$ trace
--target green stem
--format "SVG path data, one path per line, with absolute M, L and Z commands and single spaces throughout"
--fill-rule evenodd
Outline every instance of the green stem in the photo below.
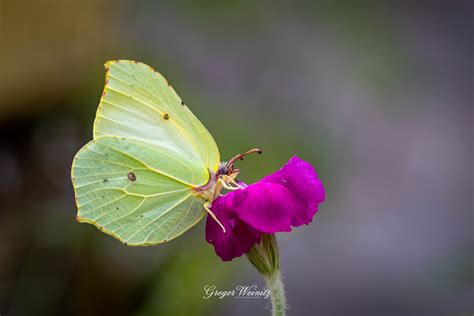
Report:
M 246 255 L 249 260 L 262 275 L 266 283 L 267 289 L 270 290 L 270 294 L 272 305 L 272 316 L 284 316 L 286 308 L 286 300 L 284 288 L 281 278 L 280 270 L 278 246 L 276 238 L 273 234 L 263 234 L 262 241 L 258 244 L 254 245 Z
M 284 316 L 286 308 L 286 300 L 283 282 L 282 283 L 280 271 L 276 270 L 270 275 L 264 275 L 264 277 L 267 287 L 271 292 L 272 312 L 272 316 Z

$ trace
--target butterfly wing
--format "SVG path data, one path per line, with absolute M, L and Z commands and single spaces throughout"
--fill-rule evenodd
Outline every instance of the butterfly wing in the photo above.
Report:
M 142 140 L 169 149 L 190 159 L 202 162 L 210 171 L 216 171 L 220 160 L 218 148 L 213 138 L 203 125 L 188 108 L 163 76 L 149 66 L 139 62 L 124 60 L 106 62 L 106 83 L 97 113 L 94 125 L 94 139 L 103 136 L 115 136 Z
M 114 61 L 106 63 L 106 83 L 94 124 L 94 140 L 85 145 L 75 156 L 72 168 L 72 178 L 78 209 L 77 221 L 90 223 L 126 244 L 139 246 L 152 245 L 168 241 L 180 235 L 197 223 L 206 213 L 203 207 L 204 199 L 193 190 L 209 182 L 210 173 L 217 170 L 219 154 L 215 141 L 199 120 L 195 117 L 161 75 L 145 64 L 131 61 Z
M 202 198 L 194 194 L 193 188 L 207 183 L 209 176 L 207 170 L 194 163 L 190 163 L 186 157 L 178 156 L 172 151 L 142 141 L 105 136 L 91 141 L 79 151 L 74 160 L 72 171 L 78 209 L 77 221 L 90 223 L 128 245 L 152 245 L 168 241 L 178 236 L 196 224 L 205 214 Z

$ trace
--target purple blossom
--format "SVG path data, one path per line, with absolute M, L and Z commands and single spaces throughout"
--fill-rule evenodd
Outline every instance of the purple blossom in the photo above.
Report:
M 325 200 L 325 192 L 322 184 L 313 168 L 309 163 L 294 156 L 278 171 L 265 177 L 258 182 L 237 190 L 229 192 L 213 201 L 211 209 L 216 216 L 226 229 L 226 234 L 213 218 L 208 216 L 206 224 L 206 240 L 214 246 L 216 252 L 224 261 L 228 261 L 247 253 L 253 245 L 259 243 L 263 233 L 290 232 L 292 226 L 295 227 L 310 223 L 318 209 L 318 205 Z

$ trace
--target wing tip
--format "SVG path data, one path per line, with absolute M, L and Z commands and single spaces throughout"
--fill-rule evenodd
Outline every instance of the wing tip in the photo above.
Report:
M 143 62 L 135 60 L 129 59 L 117 59 L 113 60 L 109 60 L 105 62 L 104 67 L 107 73 L 109 71 L 110 67 L 119 64 L 127 64 L 136 65 L 144 67 L 153 72 L 159 75 L 162 79 L 166 81 L 167 85 L 169 85 L 168 81 L 166 79 L 161 73 L 151 66 Z
M 106 69 L 111 66 L 117 64 L 128 64 L 143 65 L 153 69 L 152 67 L 140 61 L 135 60 L 131 59 L 113 59 L 105 62 L 104 66 Z
M 113 59 L 106 61 L 104 65 L 105 67 L 109 66 L 113 64 L 120 63 L 132 63 L 136 64 L 141 62 L 138 61 L 129 59 Z

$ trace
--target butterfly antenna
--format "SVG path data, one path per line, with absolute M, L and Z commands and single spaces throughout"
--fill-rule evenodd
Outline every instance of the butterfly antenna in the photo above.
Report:
M 254 153 L 262 154 L 262 150 L 258 148 L 254 148 L 242 154 L 239 154 L 235 156 L 228 161 L 227 166 L 229 170 L 229 174 L 233 172 L 239 170 L 234 168 L 234 165 L 237 160 L 243 160 L 243 158 L 247 155 Z

